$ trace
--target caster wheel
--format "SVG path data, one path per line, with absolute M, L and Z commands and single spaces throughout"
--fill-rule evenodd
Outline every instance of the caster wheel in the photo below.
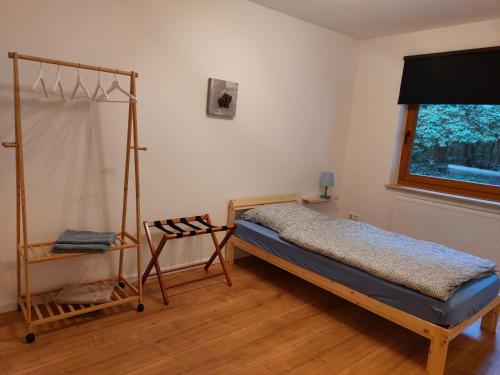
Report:
M 26 335 L 26 343 L 33 343 L 35 340 L 35 335 L 32 333 L 30 333 Z
M 144 306 L 142 303 L 137 306 L 137 311 L 139 312 L 143 312 L 144 310 Z
M 126 285 L 125 284 L 125 283 L 121 281 L 122 282 L 118 282 L 120 283 L 118 284 L 120 288 L 124 289 Z
M 18 304 L 17 307 L 18 311 L 19 311 L 23 310 L 21 309 L 21 305 Z

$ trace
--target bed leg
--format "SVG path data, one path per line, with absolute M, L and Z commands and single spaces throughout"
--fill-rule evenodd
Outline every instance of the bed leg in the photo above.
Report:
M 481 320 L 481 329 L 486 330 L 484 331 L 495 333 L 497 327 L 498 319 L 500 312 L 500 304 L 483 316 Z
M 447 355 L 449 340 L 446 335 L 437 335 L 431 339 L 427 365 L 427 373 L 430 375 L 443 375 L 444 373 Z
M 234 264 L 234 245 L 231 239 L 229 239 L 226 245 L 226 249 L 225 247 L 226 253 L 226 262 L 229 264 Z

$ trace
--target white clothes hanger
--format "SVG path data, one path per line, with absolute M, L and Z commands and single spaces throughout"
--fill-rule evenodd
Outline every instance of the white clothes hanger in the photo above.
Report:
M 85 84 L 80 74 L 79 68 L 77 68 L 77 78 L 76 83 L 71 96 L 71 100 L 73 100 L 76 98 L 85 98 L 87 99 L 91 97 L 90 93 Z M 76 97 L 76 94 L 79 88 L 84 91 L 84 96 L 82 97 Z
M 92 98 L 93 102 L 97 100 L 97 96 L 101 91 L 101 96 L 104 96 L 105 100 L 103 101 L 109 101 L 110 99 L 108 94 L 104 86 L 100 71 L 98 71 L 98 76 L 97 85 L 94 91 Z
M 112 92 L 116 90 L 118 90 L 129 98 L 128 100 L 107 100 L 105 96 L 101 95 L 97 100 L 97 101 L 106 102 L 130 102 L 130 101 L 134 102 L 138 102 L 137 98 L 122 88 L 119 82 L 116 74 L 114 74 L 114 79 L 111 85 L 106 91 L 108 95 Z
M 59 96 L 63 99 L 61 100 L 66 100 L 63 89 L 62 84 L 60 73 L 60 66 L 58 65 L 56 76 L 56 80 L 52 89 L 52 92 L 56 94 L 56 96 L 59 92 Z
M 47 89 L 45 82 L 44 76 L 42 68 L 42 64 L 40 61 L 40 67 L 38 76 L 33 85 L 32 88 L 35 92 L 40 92 L 40 88 L 39 90 L 38 86 L 41 85 L 44 95 L 48 98 L 49 97 Z

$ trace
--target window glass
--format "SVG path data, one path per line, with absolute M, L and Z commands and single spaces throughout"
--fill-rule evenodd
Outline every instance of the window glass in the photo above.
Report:
M 415 175 L 428 176 L 489 185 L 500 186 L 500 105 L 420 105 L 410 158 L 408 173 Z

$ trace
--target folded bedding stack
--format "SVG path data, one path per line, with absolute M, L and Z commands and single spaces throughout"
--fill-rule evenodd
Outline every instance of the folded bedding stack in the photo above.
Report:
M 113 291 L 113 285 L 107 282 L 100 282 L 102 283 L 83 285 L 67 285 L 58 292 L 56 296 L 56 301 L 61 304 L 97 304 L 109 302 Z
M 52 250 L 55 253 L 94 253 L 101 254 L 107 251 L 111 245 L 116 239 L 116 234 L 112 232 L 100 232 L 84 231 L 66 230 L 56 241 Z

